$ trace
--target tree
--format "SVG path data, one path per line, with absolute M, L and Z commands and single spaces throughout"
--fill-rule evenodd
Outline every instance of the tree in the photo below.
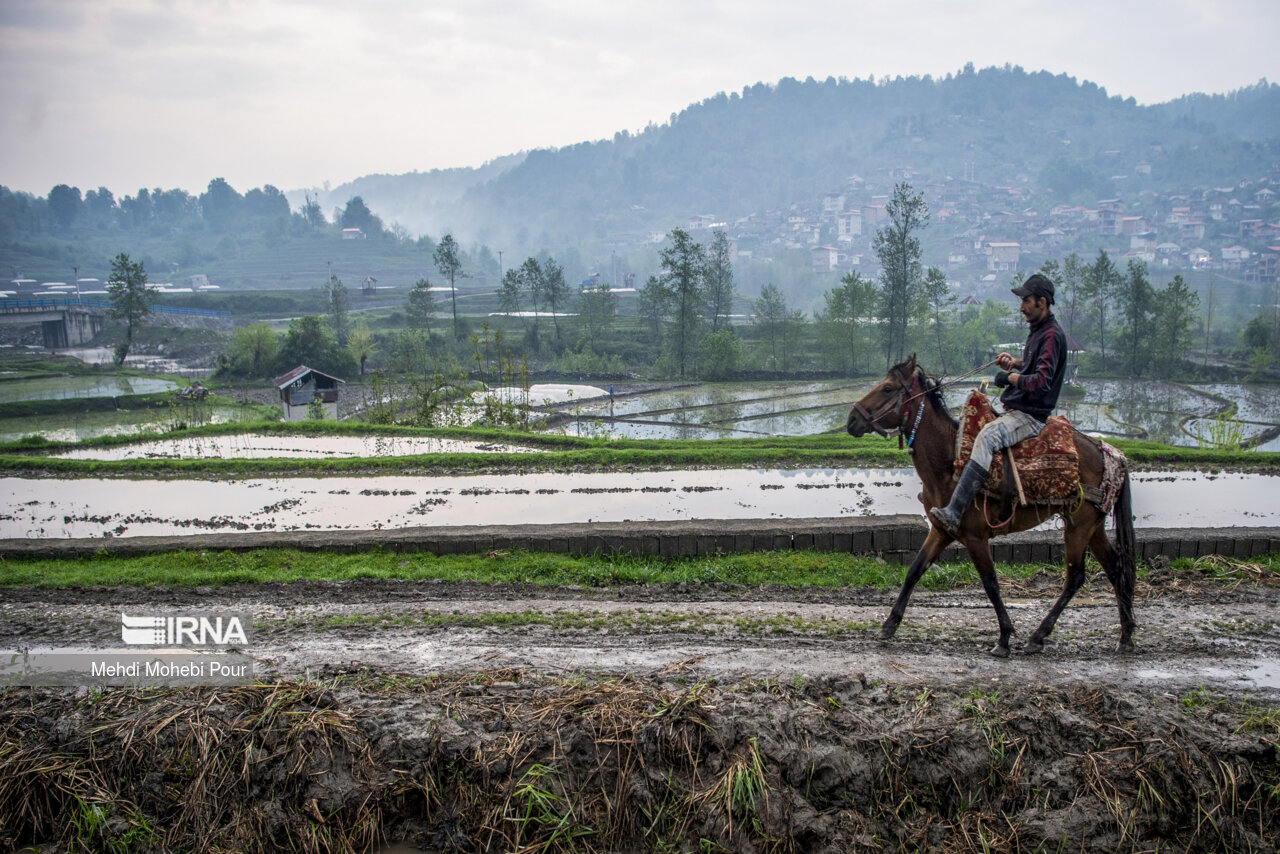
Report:
M 134 262 L 126 253 L 120 253 L 113 259 L 110 277 L 107 283 L 107 290 L 110 303 L 109 314 L 112 318 L 126 322 L 126 340 L 115 348 L 115 364 L 122 365 L 133 343 L 136 329 L 150 313 L 156 297 L 156 293 L 147 287 L 147 275 L 142 261 Z
M 299 208 L 299 214 L 311 229 L 323 228 L 327 223 L 323 211 L 318 203 L 309 193 L 305 193 L 305 203 Z
M 1181 275 L 1175 275 L 1172 281 L 1159 291 L 1156 297 L 1155 357 L 1153 361 L 1159 376 L 1170 377 L 1190 351 L 1190 329 L 1198 314 L 1199 296 L 1187 286 Z
M 656 276 L 651 276 L 639 291 L 637 303 L 637 313 L 644 323 L 654 346 L 660 345 L 662 333 L 662 325 L 669 315 L 670 292 Z
M 731 312 L 735 291 L 732 266 L 730 260 L 730 248 L 727 236 L 723 230 L 717 230 L 707 253 L 707 261 L 704 273 L 704 292 L 706 300 L 706 312 L 711 322 L 712 332 L 718 331 Z
M 740 340 L 732 328 L 727 328 L 707 334 L 701 344 L 706 367 L 703 375 L 709 380 L 725 380 L 737 370 L 742 357 Z
M 376 341 L 368 325 L 361 321 L 352 330 L 346 345 L 347 350 L 359 366 L 360 375 L 364 376 L 366 363 L 376 350 Z
M 82 202 L 81 191 L 77 188 L 63 184 L 59 184 L 52 188 L 48 196 L 48 202 L 50 209 L 61 228 L 68 229 L 79 213 Z
M 331 329 L 339 347 L 346 347 L 349 333 L 349 293 L 344 283 L 336 276 L 331 276 L 325 287 L 325 300 L 330 321 Z
M 288 368 L 304 365 L 339 377 L 352 375 L 356 369 L 355 361 L 345 348 L 337 345 L 324 319 L 318 315 L 305 315 L 291 321 L 282 344 L 280 357 L 282 365 Z
M 215 230 L 222 231 L 227 230 L 240 215 L 244 198 L 222 178 L 216 178 L 209 182 L 206 192 L 199 197 L 199 204 L 204 218 Z
M 925 275 L 923 285 L 923 293 L 930 311 L 934 329 L 936 350 L 942 375 L 948 374 L 946 359 L 945 332 L 944 315 L 957 301 L 947 283 L 945 273 L 937 267 L 929 267 Z
M 358 228 L 368 236 L 379 236 L 382 231 L 382 221 L 374 215 L 364 202 L 361 196 L 352 196 L 343 210 L 340 221 L 343 228 Z
M 113 192 L 105 187 L 100 187 L 96 190 L 87 191 L 84 198 L 84 205 L 94 223 L 100 227 L 111 225 L 113 213 L 118 209 Z
M 881 267 L 881 304 L 879 314 L 884 323 L 886 366 L 902 361 L 905 354 L 908 324 L 919 295 L 921 278 L 921 249 L 917 232 L 929 223 L 928 208 L 921 194 L 914 194 L 910 185 L 904 182 L 896 185 L 892 196 L 885 208 L 889 223 L 878 230 L 872 244 Z
M 999 330 L 1003 329 L 1010 312 L 1007 305 L 988 298 L 981 307 L 968 305 L 961 314 L 961 322 L 958 332 L 958 344 L 963 362 L 961 367 L 974 368 L 989 360 L 992 347 L 1000 342 Z
M 532 323 L 526 334 L 526 345 L 535 355 L 541 347 L 540 336 L 540 317 L 541 303 L 545 294 L 545 279 L 543 267 L 536 257 L 529 257 L 520 265 L 518 273 L 518 283 L 529 295 L 529 300 L 532 312 Z
M 699 330 L 702 319 L 700 312 L 702 301 L 702 277 L 705 266 L 705 255 L 701 245 L 693 241 L 683 229 L 675 228 L 667 235 L 672 244 L 660 252 L 660 263 L 664 269 L 658 280 L 660 286 L 668 295 L 673 324 L 671 334 L 672 353 L 680 378 L 684 379 L 696 356 Z
M 1104 250 L 1100 250 L 1099 255 L 1093 264 L 1088 266 L 1082 280 L 1081 297 L 1089 303 L 1094 316 L 1097 320 L 1097 330 L 1101 361 L 1105 366 L 1106 356 L 1106 325 L 1108 310 L 1123 280 L 1123 276 Z
M 456 304 L 456 278 L 462 270 L 462 264 L 459 253 L 459 247 L 451 234 L 446 234 L 437 246 L 433 254 L 433 258 L 437 268 L 441 275 L 447 278 L 450 284 L 452 307 L 453 328 L 455 340 L 460 340 L 460 333 L 458 323 Z
M 579 327 L 581 331 L 583 343 L 594 352 L 598 352 L 598 344 L 612 329 L 616 312 L 616 299 L 612 293 L 608 284 L 603 282 L 595 286 L 583 289 L 577 301 Z
M 856 374 L 860 368 L 859 355 L 859 346 L 864 339 L 868 321 L 875 309 L 877 295 L 875 284 L 856 272 L 850 272 L 842 277 L 840 286 L 824 293 L 825 309 L 819 313 L 817 319 L 820 338 L 826 343 L 824 348 L 832 352 L 841 363 L 847 358 L 849 374 Z
M 559 352 L 562 348 L 562 344 L 560 328 L 558 322 L 558 316 L 569 296 L 569 290 L 564 275 L 563 267 L 556 262 L 554 258 L 549 257 L 542 263 L 542 278 L 543 294 L 553 319 L 553 323 L 556 333 L 556 347 Z
M 1154 300 L 1154 293 L 1149 282 L 1145 262 L 1130 260 L 1127 265 L 1127 274 L 1122 281 L 1119 296 L 1119 306 L 1123 320 L 1123 339 L 1128 359 L 1128 372 L 1130 376 L 1138 376 L 1149 361 L 1149 329 Z
M 759 298 L 752 302 L 753 312 L 752 323 L 767 348 L 766 368 L 778 370 L 783 368 L 788 354 L 793 353 L 797 337 L 804 320 L 802 312 L 789 310 L 780 289 L 770 283 L 763 287 Z
M 498 303 L 500 311 L 510 314 L 515 314 L 521 312 L 523 284 L 519 266 L 506 270 L 503 274 L 498 294 Z
M 1057 293 L 1061 296 L 1057 300 L 1063 316 L 1061 319 L 1066 331 L 1075 336 L 1075 325 L 1078 318 L 1082 291 L 1088 267 L 1074 251 L 1064 259 L 1056 278 L 1049 276 L 1055 283 Z
M 260 321 L 245 326 L 238 327 L 233 334 L 227 353 L 230 370 L 237 375 L 257 378 L 265 376 L 274 366 L 280 346 L 278 337 L 266 322 Z
M 436 311 L 436 305 L 434 297 L 430 290 L 429 281 L 424 277 L 416 281 L 409 292 L 406 313 L 407 323 L 409 327 L 422 333 L 426 338 L 430 338 L 430 329 L 432 318 Z

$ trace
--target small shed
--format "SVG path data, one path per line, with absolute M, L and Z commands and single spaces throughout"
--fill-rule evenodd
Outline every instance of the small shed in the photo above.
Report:
M 310 415 L 310 406 L 315 399 L 320 402 L 324 418 L 338 420 L 339 385 L 344 384 L 343 380 L 305 366 L 300 366 L 273 380 L 280 393 L 285 421 L 298 421 L 307 419 Z

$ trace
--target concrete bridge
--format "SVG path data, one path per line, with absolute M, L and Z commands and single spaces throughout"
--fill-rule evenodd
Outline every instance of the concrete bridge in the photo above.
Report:
M 37 323 L 41 324 L 45 348 L 52 350 L 87 345 L 102 331 L 110 305 L 109 301 L 70 296 L 63 298 L 56 297 L 8 299 L 0 300 L 0 323 L 29 325 Z M 206 325 L 220 326 L 229 324 L 231 312 L 195 309 L 156 305 L 150 310 L 160 321 L 175 325 Z

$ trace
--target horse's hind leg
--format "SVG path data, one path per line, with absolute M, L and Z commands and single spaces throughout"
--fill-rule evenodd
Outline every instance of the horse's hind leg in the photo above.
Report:
M 1089 548 L 1104 569 L 1115 591 L 1119 613 L 1121 633 L 1117 648 L 1122 652 L 1132 652 L 1134 648 L 1132 635 L 1136 625 L 1133 614 L 1133 605 L 1134 591 L 1122 567 L 1121 555 L 1110 543 L 1101 521 L 1094 530 L 1089 542 Z
M 915 586 L 926 571 L 951 541 L 950 537 L 936 528 L 931 527 L 927 538 L 909 568 L 900 593 L 889 615 L 882 626 L 881 639 L 887 640 L 893 637 L 902 621 L 909 599 Z
M 1061 613 L 1077 592 L 1085 580 L 1085 534 L 1079 527 L 1072 527 L 1068 521 L 1068 528 L 1065 538 L 1066 566 L 1066 574 L 1063 591 L 1025 646 L 1025 653 L 1034 654 L 1042 651 L 1044 639 L 1051 633 Z
M 1015 631 L 1002 600 L 988 541 L 984 540 L 972 540 L 965 543 L 973 564 L 980 574 L 981 582 L 996 613 L 1000 631 L 998 642 L 990 651 L 993 656 L 1004 658 L 1010 655 L 1009 639 Z

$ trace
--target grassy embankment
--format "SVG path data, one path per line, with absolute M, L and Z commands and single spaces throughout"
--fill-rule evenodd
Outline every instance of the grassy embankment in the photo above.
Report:
M 797 588 L 898 588 L 906 569 L 870 556 L 810 551 L 753 552 L 668 560 L 623 554 L 575 555 L 514 551 L 477 555 L 402 554 L 377 550 L 357 554 L 283 549 L 266 549 L 243 552 L 182 551 L 136 556 L 117 556 L 105 551 L 88 558 L 9 558 L 0 565 L 0 587 L 141 586 L 184 587 L 371 579 L 566 586 L 572 585 L 595 589 L 648 584 L 719 584 Z M 1168 568 L 1177 578 L 1228 585 L 1245 582 L 1273 585 L 1280 581 L 1280 555 L 1274 554 L 1245 561 L 1218 558 L 1176 559 Z M 969 562 L 935 565 L 920 582 L 925 589 L 946 590 L 977 582 L 976 574 Z M 1001 564 L 1002 577 L 1027 580 L 1040 572 L 1061 573 L 1060 564 Z

